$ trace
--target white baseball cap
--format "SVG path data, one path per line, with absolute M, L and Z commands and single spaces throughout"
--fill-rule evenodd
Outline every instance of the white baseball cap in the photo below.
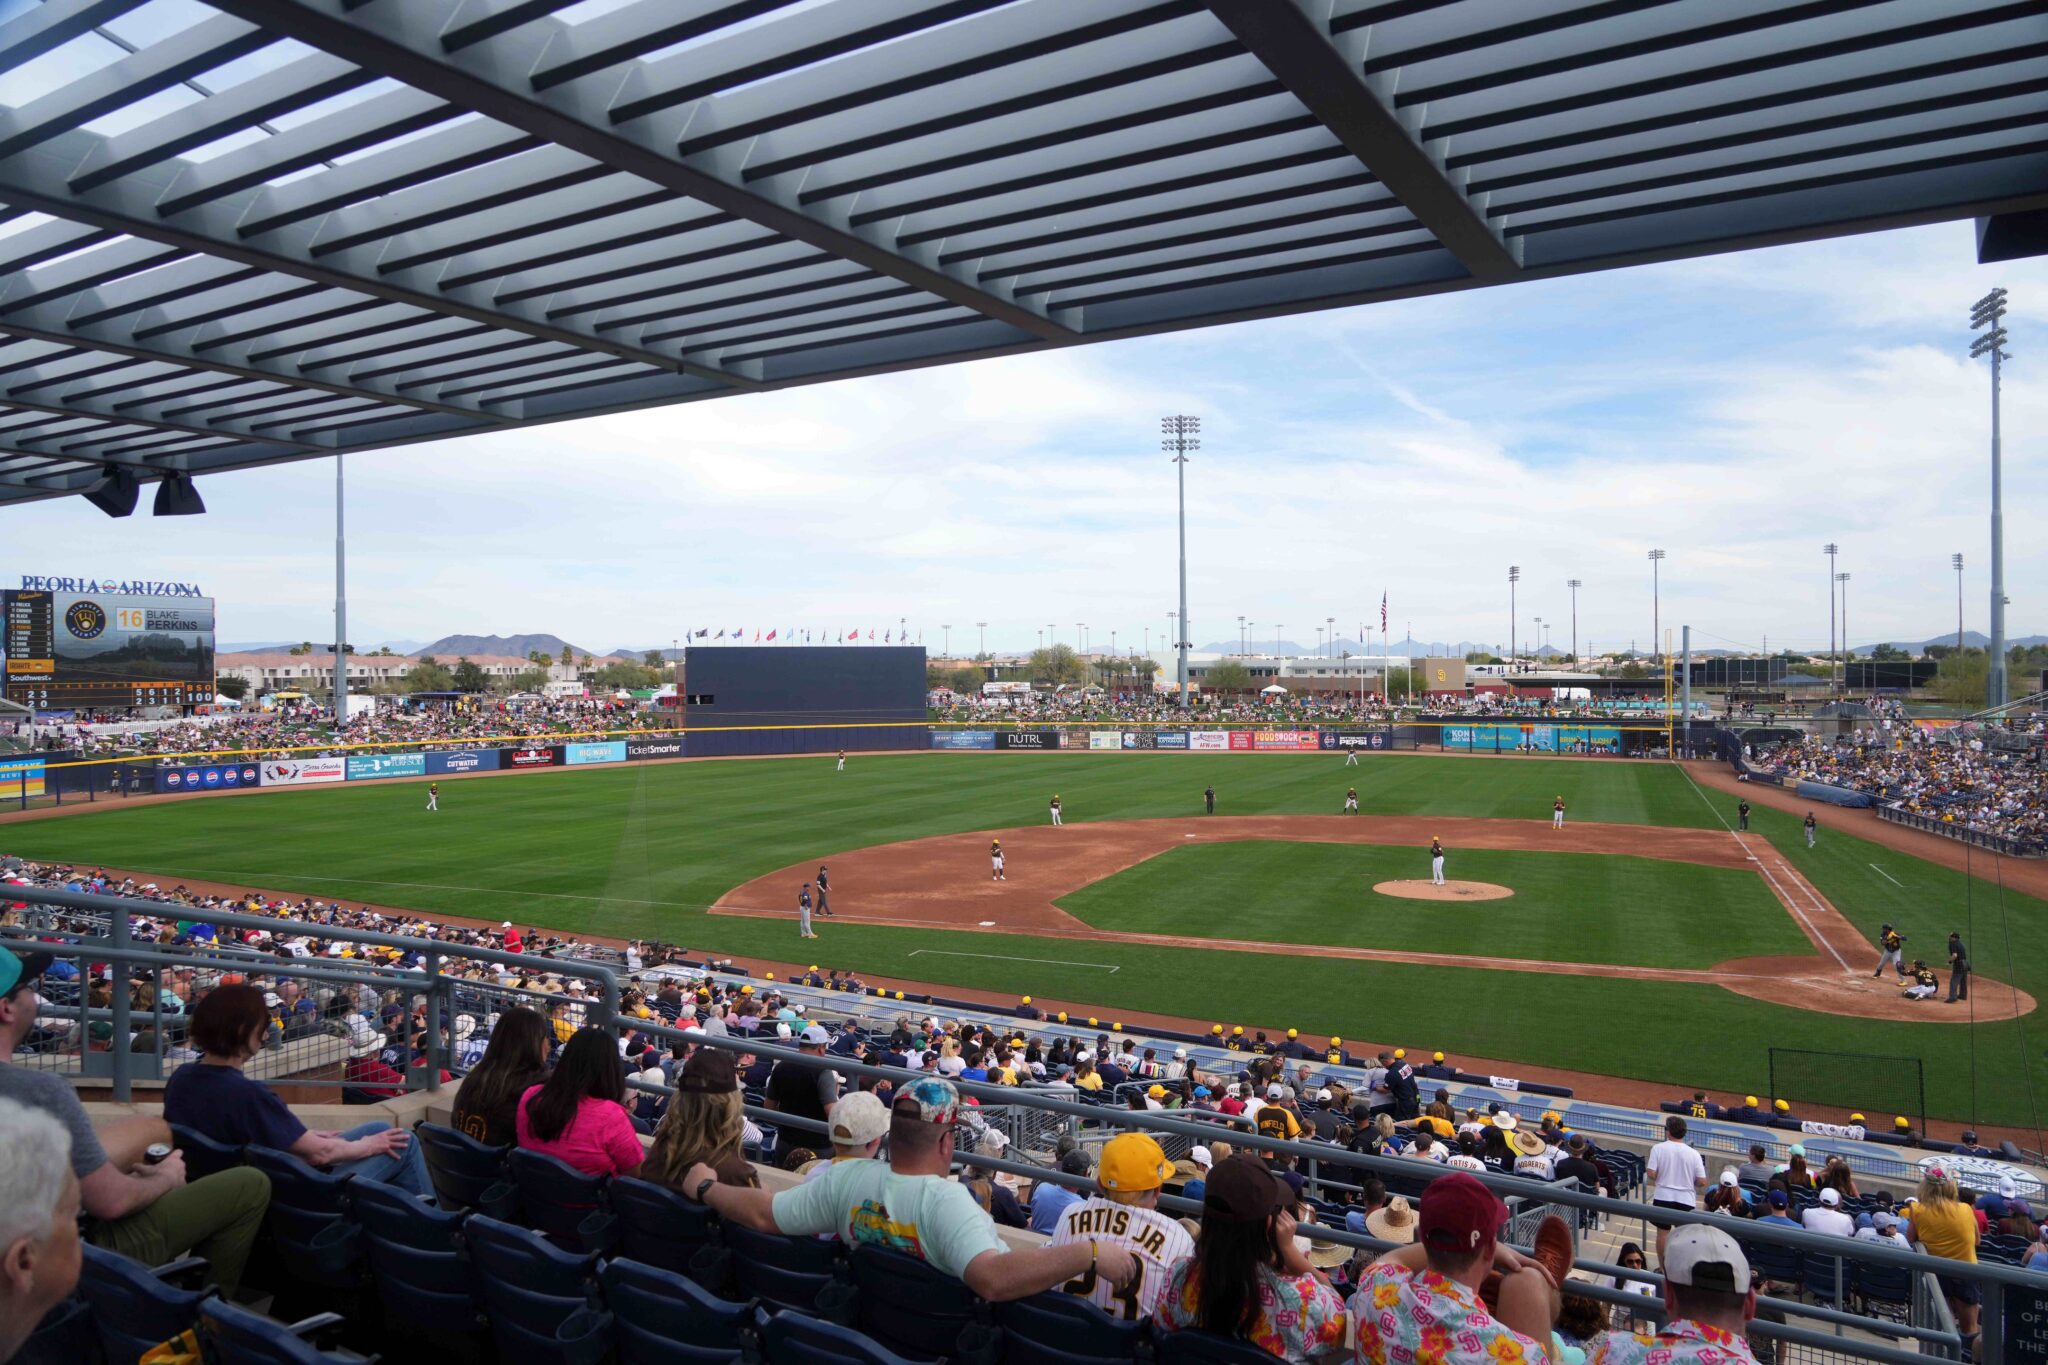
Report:
M 2000 1178 L 1998 1192 L 2001 1197 L 2007 1199 L 2015 1199 L 2018 1194 L 2016 1183 L 2012 1177 L 2006 1176 Z
M 1666 1280 L 1671 1284 L 1734 1294 L 1746 1294 L 1752 1288 L 1750 1267 L 1741 1248 L 1727 1232 L 1701 1224 L 1689 1224 L 1674 1231 L 1668 1241 L 1662 1267 Z
M 1190 1158 L 1194 1164 L 1206 1170 L 1213 1166 L 1213 1155 L 1208 1147 L 1199 1145 L 1192 1148 Z
M 886 1135 L 890 1126 L 890 1115 L 880 1099 L 870 1092 L 856 1091 L 843 1096 L 829 1110 L 830 1136 L 832 1141 L 841 1145 L 863 1146 Z
M 1831 1208 L 1838 1207 L 1840 1203 L 1840 1195 L 1838 1190 L 1830 1187 L 1822 1189 L 1819 1194 L 1820 1203 Z

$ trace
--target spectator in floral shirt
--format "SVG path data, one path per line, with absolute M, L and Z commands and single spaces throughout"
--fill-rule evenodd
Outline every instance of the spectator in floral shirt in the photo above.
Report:
M 1658 1332 L 1609 1332 L 1595 1339 L 1587 1352 L 1588 1365 L 1755 1365 L 1745 1338 L 1746 1325 L 1754 1314 L 1755 1301 L 1750 1268 L 1739 1245 L 1725 1231 L 1694 1223 L 1671 1233 L 1663 1260 L 1664 1298 L 1670 1318 Z
M 1546 1365 L 1560 1302 L 1559 1288 L 1571 1267 L 1573 1255 L 1569 1224 L 1554 1216 L 1544 1219 L 1536 1240 L 1536 1258 L 1526 1257 L 1497 1240 L 1509 1214 L 1504 1204 L 1473 1175 L 1456 1171 L 1433 1179 L 1422 1194 L 1418 1215 L 1419 1241 L 1388 1252 L 1367 1269 L 1349 1306 L 1356 1323 L 1356 1360 L 1366 1365 Z
M 1295 1236 L 1294 1198 L 1288 1187 L 1257 1157 L 1245 1153 L 1216 1162 L 1207 1179 L 1196 1255 L 1175 1265 L 1154 1318 L 1168 1330 L 1193 1328 L 1249 1342 L 1282 1361 L 1305 1362 L 1343 1342 L 1347 1325 L 1344 1303 L 1323 1274 L 1312 1266 Z

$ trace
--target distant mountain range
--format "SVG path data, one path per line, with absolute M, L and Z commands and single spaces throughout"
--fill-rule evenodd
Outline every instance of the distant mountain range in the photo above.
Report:
M 481 635 L 457 634 L 447 636 L 418 647 L 416 652 L 447 659 L 462 656 L 494 655 L 523 658 L 536 651 L 548 654 L 558 663 L 567 655 L 580 656 L 588 651 L 594 657 L 602 657 L 595 652 L 578 649 L 554 634 Z
M 1918 653 L 1924 651 L 1928 645 L 1953 646 L 1957 637 L 1952 631 L 1915 642 L 1909 642 L 1897 639 L 1883 642 Z M 2048 643 L 2048 636 L 2029 635 L 2017 637 L 2008 636 L 2007 648 L 2026 648 Z M 1965 630 L 1962 637 L 1965 647 L 1988 648 L 1989 638 L 1986 633 Z M 1867 655 L 1873 652 L 1877 645 L 1853 646 L 1851 653 L 1858 655 Z

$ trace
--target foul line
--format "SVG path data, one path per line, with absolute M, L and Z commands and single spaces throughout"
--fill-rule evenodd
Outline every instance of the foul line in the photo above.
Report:
M 671 908 L 699 908 L 686 903 L 564 893 L 541 893 L 523 889 L 511 890 L 460 884 L 443 884 L 396 881 L 379 881 L 356 878 L 319 877 L 300 873 L 231 873 L 200 869 L 166 868 L 154 874 L 160 876 L 184 876 L 220 881 L 229 884 L 247 884 L 257 880 L 274 881 L 281 885 L 294 881 L 409 888 L 450 890 L 513 897 L 527 897 L 641 905 Z
M 907 956 L 934 955 L 1036 963 L 1051 965 L 1065 965 L 1095 968 L 1114 973 L 1121 969 L 1117 966 L 1098 963 L 1050 959 L 1040 959 L 1027 957 L 937 950 L 914 950 Z
M 1701 800 L 1747 856 L 1755 861 L 1759 869 L 1787 907 L 1807 926 L 1810 938 L 1824 948 L 1838 963 L 1845 973 L 1854 974 L 1846 961 L 1792 896 L 1771 872 L 1763 858 L 1751 852 L 1747 843 L 1739 832 L 1729 825 L 1725 817 L 1706 795 L 1689 771 L 1681 765 L 1680 770 Z
M 1882 877 L 1903 889 L 1903 884 L 1886 872 L 1878 865 L 1873 862 L 1866 864 L 1869 866 Z

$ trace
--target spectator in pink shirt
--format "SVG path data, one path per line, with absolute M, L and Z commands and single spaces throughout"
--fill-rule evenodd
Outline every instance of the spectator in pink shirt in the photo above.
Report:
M 624 1067 L 613 1038 L 603 1030 L 586 1027 L 573 1034 L 563 1048 L 552 1075 L 544 1083 L 530 1087 L 521 1096 L 516 1120 L 519 1147 L 556 1158 L 585 1174 L 601 1176 L 638 1175 L 645 1154 L 625 1105 Z

